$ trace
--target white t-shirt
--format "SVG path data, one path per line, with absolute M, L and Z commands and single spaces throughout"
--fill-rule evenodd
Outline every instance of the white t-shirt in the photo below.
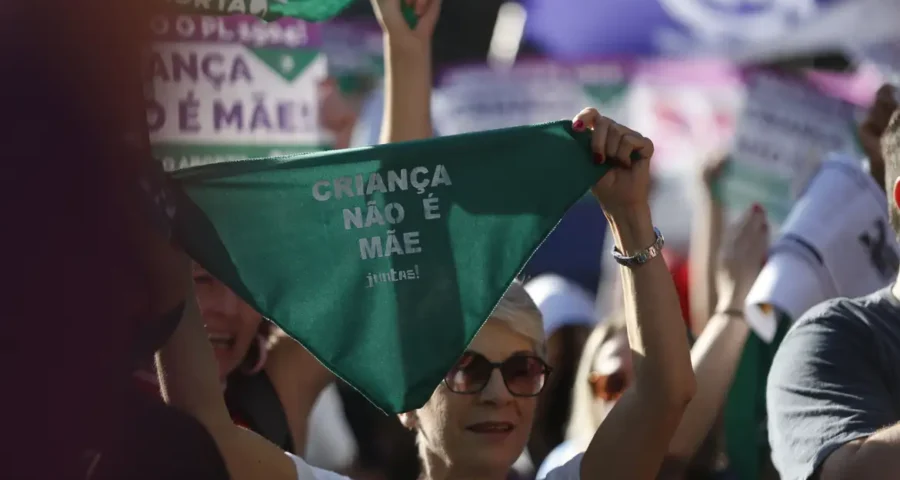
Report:
M 536 480 L 550 480 L 556 478 L 552 476 L 556 471 L 567 468 L 577 459 L 577 465 L 575 469 L 576 476 L 572 477 L 559 477 L 578 479 L 578 468 L 580 468 L 580 462 L 584 449 L 583 447 L 584 443 L 571 440 L 567 440 L 552 450 L 541 465 L 536 475 Z
M 285 452 L 294 463 L 296 468 L 298 480 L 350 480 L 349 478 L 335 473 L 309 466 L 303 459 L 287 452 Z M 542 480 L 580 480 L 580 465 L 583 454 L 579 454 L 561 466 L 554 469 L 547 473 Z
M 310 466 L 303 459 L 288 452 L 284 453 L 292 460 L 295 465 L 297 476 L 297 480 L 350 480 L 349 478 L 338 474 Z

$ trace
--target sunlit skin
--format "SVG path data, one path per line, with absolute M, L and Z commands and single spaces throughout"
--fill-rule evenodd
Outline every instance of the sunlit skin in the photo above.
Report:
M 219 370 L 220 380 L 224 380 L 230 373 L 240 366 L 257 334 L 262 317 L 225 285 L 213 277 L 201 267 L 195 264 L 193 268 L 196 295 L 207 334 L 213 347 Z
M 424 407 L 415 412 L 415 426 L 423 437 L 428 451 L 426 455 L 452 471 L 454 477 L 477 478 L 504 478 L 507 471 L 524 449 L 529 437 L 537 403 L 537 397 L 515 397 L 509 393 L 499 370 L 495 369 L 489 382 L 481 393 L 471 395 L 457 394 L 450 391 L 445 385 L 441 384 Z M 534 353 L 533 343 L 530 339 L 511 330 L 498 320 L 488 320 L 467 349 L 479 353 L 492 362 L 501 362 L 516 354 Z M 508 423 L 512 428 L 508 433 L 480 433 L 473 431 L 473 427 L 486 422 Z M 400 417 L 409 425 L 409 418 Z
M 622 384 L 626 387 L 631 384 L 634 375 L 631 354 L 626 333 L 622 331 L 603 343 L 599 348 L 593 362 L 591 376 L 589 380 L 594 388 L 595 402 L 594 400 L 595 418 L 601 419 L 606 416 L 621 396 L 622 391 L 616 388 L 608 388 L 611 377 L 616 376 L 615 381 Z

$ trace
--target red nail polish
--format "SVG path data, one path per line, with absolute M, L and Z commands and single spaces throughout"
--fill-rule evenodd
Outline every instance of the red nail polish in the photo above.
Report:
M 584 130 L 584 125 L 583 121 L 579 120 L 575 120 L 573 123 L 573 128 L 575 131 L 579 131 L 579 132 Z
M 598 153 L 594 153 L 594 163 L 597 164 L 602 164 L 605 162 L 605 158 L 603 154 Z
M 763 208 L 760 204 L 756 203 L 754 203 L 752 207 L 754 212 L 759 213 L 763 212 Z

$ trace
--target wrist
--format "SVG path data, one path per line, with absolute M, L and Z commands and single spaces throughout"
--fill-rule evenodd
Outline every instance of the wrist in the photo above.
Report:
M 739 315 L 743 318 L 745 306 L 744 300 L 731 296 L 724 296 L 726 297 L 721 297 L 714 310 L 715 314 L 719 314 L 731 316 Z
M 414 68 L 423 69 L 430 68 L 431 60 L 431 41 L 426 41 L 412 40 L 405 38 L 395 38 L 387 34 L 383 38 L 385 62 L 388 64 L 405 68 Z
M 605 214 L 609 224 L 610 230 L 618 250 L 627 257 L 650 247 L 657 240 L 653 225 L 649 205 L 634 205 L 605 210 Z

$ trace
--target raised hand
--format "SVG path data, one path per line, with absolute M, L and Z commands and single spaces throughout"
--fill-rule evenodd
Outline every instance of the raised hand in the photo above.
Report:
M 615 165 L 597 184 L 592 187 L 592 191 L 609 217 L 637 209 L 645 209 L 649 206 L 650 174 L 650 160 L 654 151 L 653 143 L 635 131 L 601 115 L 595 108 L 588 108 L 579 113 L 573 121 L 573 129 L 577 131 L 592 130 L 592 146 L 595 162 L 599 164 L 610 162 Z
M 762 268 L 766 258 L 769 244 L 768 224 L 765 212 L 760 206 L 755 205 L 744 213 L 733 227 L 727 233 L 722 245 L 716 279 L 718 298 L 717 312 L 743 310 L 745 299 Z
M 418 49 L 430 48 L 430 43 L 439 14 L 441 6 L 441 0 L 371 0 L 374 11 L 388 41 L 395 47 Z M 419 19 L 414 29 L 410 27 L 403 13 L 403 4 L 412 8 Z
M 717 154 L 710 157 L 701 165 L 700 174 L 702 186 L 706 193 L 710 193 L 716 183 L 721 177 L 724 168 L 728 163 L 730 159 L 726 154 Z

